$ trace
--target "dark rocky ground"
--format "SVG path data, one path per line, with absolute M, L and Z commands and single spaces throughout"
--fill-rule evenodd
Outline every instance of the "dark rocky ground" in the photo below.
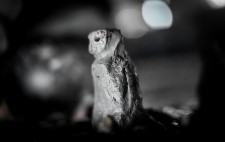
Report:
M 155 116 L 161 119 L 164 123 L 167 129 L 167 130 L 160 126 L 153 123 L 150 125 L 136 125 L 133 129 L 129 130 L 118 130 L 111 133 L 99 133 L 92 128 L 90 121 L 79 122 L 72 124 L 65 124 L 61 125 L 56 122 L 49 122 L 53 124 L 45 125 L 45 126 L 32 122 L 1 122 L 0 125 L 1 136 L 3 136 L 1 140 L 6 141 L 14 140 L 23 141 L 36 141 L 40 142 L 45 141 L 65 141 L 88 140 L 103 140 L 106 138 L 110 140 L 120 140 L 124 139 L 128 140 L 130 139 L 137 138 L 141 140 L 146 138 L 150 140 L 154 138 L 163 139 L 166 137 L 174 137 L 174 139 L 182 135 L 182 128 L 179 124 L 173 125 L 175 120 L 161 114 L 154 113 L 150 112 Z M 158 137 L 158 135 L 162 136 L 164 137 Z

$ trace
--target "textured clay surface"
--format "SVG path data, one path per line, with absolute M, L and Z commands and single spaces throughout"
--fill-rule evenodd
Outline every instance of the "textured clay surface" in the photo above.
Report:
M 111 29 L 109 30 L 100 30 L 90 33 L 88 37 L 90 42 L 89 45 L 89 52 L 94 55 L 95 59 L 92 65 L 92 74 L 94 83 L 95 95 L 93 114 L 92 122 L 94 126 L 98 126 L 105 120 L 109 121 L 106 118 L 111 118 L 114 123 L 121 128 L 127 128 L 133 125 L 136 118 L 142 109 L 142 100 L 139 95 L 139 84 L 138 77 L 133 64 L 124 47 L 122 34 L 117 30 Z

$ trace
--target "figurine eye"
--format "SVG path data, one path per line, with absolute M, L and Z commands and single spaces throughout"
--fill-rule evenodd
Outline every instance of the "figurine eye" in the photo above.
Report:
M 94 39 L 97 43 L 100 39 L 99 37 L 95 37 Z

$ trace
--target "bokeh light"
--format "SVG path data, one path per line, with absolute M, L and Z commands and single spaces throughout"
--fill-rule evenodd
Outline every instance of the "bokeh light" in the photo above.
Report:
M 213 8 L 221 8 L 225 7 L 225 0 L 206 0 L 209 5 Z
M 26 83 L 27 83 L 28 88 L 32 91 L 39 92 L 41 96 L 42 94 L 43 96 L 43 97 L 51 93 L 52 91 L 52 90 L 54 83 L 54 77 L 52 73 L 51 75 L 51 73 L 44 70 L 42 70 L 38 69 L 40 70 L 35 70 L 31 72 L 29 73 L 31 74 L 28 74 Z
M 142 13 L 144 20 L 147 24 L 148 25 L 153 29 L 163 29 L 170 28 L 172 25 L 173 20 L 173 16 L 171 11 L 170 9 L 164 1 L 158 0 L 147 0 L 149 1 L 145 1 L 142 6 Z
M 17 69 L 17 73 L 24 87 L 24 91 L 28 92 L 27 95 L 34 95 L 41 98 L 46 99 L 55 95 L 60 94 L 66 95 L 62 92 L 69 89 L 72 94 L 79 94 L 78 90 L 82 89 L 82 84 L 80 80 L 81 78 L 83 79 L 88 76 L 87 73 L 88 72 L 86 60 L 82 58 L 84 58 L 84 53 L 79 50 L 73 49 L 73 47 L 67 46 L 59 46 L 51 44 L 45 43 L 47 44 L 43 44 L 32 46 L 28 49 L 21 50 L 18 58 L 22 61 L 18 64 Z M 73 91 L 76 90 L 77 92 Z
M 145 23 L 142 17 L 141 13 L 141 9 L 139 9 L 136 7 L 127 5 L 118 12 L 115 17 L 115 22 L 116 28 L 121 29 L 122 34 L 127 38 L 139 38 L 145 34 L 149 29 L 147 25 Z
M 49 64 L 49 68 L 52 70 L 57 70 L 61 68 L 62 66 L 62 62 L 58 59 L 51 59 L 50 63 Z

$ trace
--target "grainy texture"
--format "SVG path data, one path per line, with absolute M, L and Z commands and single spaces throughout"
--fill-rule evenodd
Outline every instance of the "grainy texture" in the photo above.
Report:
M 94 84 L 95 93 L 95 97 L 92 122 L 95 127 L 103 123 L 101 122 L 108 119 L 106 118 L 111 118 L 115 124 L 121 128 L 127 128 L 133 125 L 137 116 L 141 112 L 142 108 L 142 100 L 139 95 L 139 84 L 138 77 L 133 64 L 124 48 L 123 38 L 120 32 L 121 31 L 109 29 L 111 30 L 100 30 L 90 33 L 88 37 L 90 42 L 89 45 L 89 52 L 94 55 L 95 59 L 92 65 L 92 73 Z

